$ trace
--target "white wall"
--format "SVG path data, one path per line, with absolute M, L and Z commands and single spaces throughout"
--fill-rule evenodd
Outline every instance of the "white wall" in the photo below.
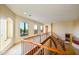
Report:
M 75 20 L 74 23 L 75 27 L 74 28 L 74 33 L 73 31 L 74 36 L 78 37 L 79 39 L 79 20 Z
M 11 18 L 11 19 L 14 23 L 15 15 L 10 9 L 9 9 L 4 5 L 0 5 L 0 21 L 2 17 L 3 18 L 4 16 L 6 21 L 8 17 Z M 7 38 L 0 39 L 0 50 L 2 48 L 1 53 L 3 52 L 13 45 L 14 41 L 13 38 L 14 40 L 14 34 L 13 37 L 10 39 L 6 37 Z M 6 32 L 6 34 L 7 34 L 7 33 Z M 6 48 L 6 49 L 5 50 L 5 48 Z M 1 47 L 1 46 L 2 46 L 2 47 Z
M 64 40 L 65 38 L 65 33 L 73 33 L 74 29 L 74 22 L 72 21 L 59 21 L 61 22 L 57 22 L 53 23 L 53 32 L 54 32 L 58 35 Z
M 19 26 L 21 22 L 27 22 L 29 24 L 29 35 L 31 35 L 34 34 L 34 24 L 37 24 L 38 25 L 38 28 L 39 29 L 38 32 L 40 32 L 40 26 L 44 24 L 35 21 L 33 21 L 30 19 L 19 16 L 13 13 L 10 9 L 6 7 L 5 5 L 0 5 L 0 17 L 2 17 L 5 16 L 7 20 L 8 17 L 12 19 L 13 22 L 13 38 L 10 40 L 9 38 L 8 40 L 3 42 L 4 45 L 7 45 L 8 47 L 6 49 L 7 49 L 12 46 L 15 43 L 21 40 L 23 37 L 20 37 L 20 26 Z M 0 48 L 1 48 L 1 43 L 0 43 Z M 9 43 L 8 45 L 7 43 Z M 10 34 L 7 34 L 10 35 Z M 3 45 L 2 46 L 4 47 Z M 4 52 L 4 49 L 3 52 Z M 0 41 L 1 42 L 1 40 Z M 0 18 L 1 19 L 1 18 Z M 5 44 L 6 43 L 6 44 Z
M 30 19 L 19 16 L 16 16 L 15 23 L 15 43 L 24 38 L 26 37 L 20 37 L 20 24 L 21 22 L 25 22 L 29 24 L 29 35 L 33 35 L 34 33 L 34 25 L 37 24 L 38 26 L 38 33 L 40 33 L 40 26 L 44 24 L 38 23 L 40 22 L 31 21 Z

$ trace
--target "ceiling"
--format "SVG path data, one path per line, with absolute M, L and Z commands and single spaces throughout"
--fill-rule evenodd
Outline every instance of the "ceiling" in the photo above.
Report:
M 71 5 L 65 4 L 67 5 L 61 4 L 7 4 L 7 5 L 12 11 L 18 15 L 25 17 L 27 17 L 33 20 L 38 21 L 44 23 L 49 23 L 57 21 L 68 20 L 76 20 L 79 16 L 79 5 L 73 4 L 75 5 L 69 4 Z

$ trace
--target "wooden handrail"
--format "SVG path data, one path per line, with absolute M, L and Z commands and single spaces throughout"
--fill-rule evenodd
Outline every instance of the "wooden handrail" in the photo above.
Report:
M 37 45 L 37 46 L 30 51 L 31 52 L 32 51 L 38 47 L 38 46 L 44 48 L 46 48 L 51 51 L 56 52 L 60 54 L 65 54 L 64 50 L 57 49 L 57 46 L 55 42 L 53 40 L 53 44 L 54 43 L 56 48 L 51 48 L 43 45 L 47 40 L 49 40 L 51 37 L 50 36 L 41 43 L 42 45 L 37 44 L 39 43 L 36 43 L 29 41 L 26 40 L 27 38 L 24 38 L 26 39 L 21 41 L 28 43 L 35 45 Z M 42 36 L 44 34 L 48 34 L 46 33 L 41 33 L 41 34 L 35 35 L 31 37 L 27 37 L 29 38 L 27 39 L 32 38 L 38 36 L 42 34 Z M 57 36 L 56 33 L 55 35 Z M 29 52 L 28 53 L 26 54 L 29 54 Z
M 37 52 L 37 50 L 39 50 L 40 48 L 45 48 L 45 49 L 48 49 L 49 51 L 55 52 L 59 54 L 64 54 L 64 55 L 71 54 L 71 52 L 68 52 L 67 50 L 65 50 L 65 48 L 63 44 L 61 44 L 61 42 L 59 42 L 58 40 L 60 40 L 60 38 L 56 37 L 57 35 L 53 37 L 57 40 L 52 41 L 53 43 L 55 43 L 55 45 L 57 46 L 57 45 L 60 45 L 59 47 L 61 47 L 60 49 L 57 47 L 56 48 L 51 48 L 44 45 L 44 43 L 46 43 L 49 39 L 53 38 L 52 34 L 51 36 L 50 36 L 42 42 L 40 43 L 36 43 L 28 40 L 22 40 L 22 42 L 28 43 L 28 44 L 36 45 L 36 47 L 32 49 L 31 51 L 27 53 L 27 55 L 30 55 L 30 54 L 33 55 L 34 53 Z M 36 37 L 36 36 L 31 37 L 31 38 Z M 59 42 L 58 44 L 56 44 L 56 43 Z M 63 48 L 62 50 L 61 48 Z M 30 37 L 29 38 L 30 38 Z M 62 41 L 62 40 L 61 40 Z M 57 41 L 57 42 L 56 41 Z M 63 42 L 64 43 L 64 42 Z M 62 46 L 63 45 L 63 46 Z
M 55 52 L 60 54 L 67 54 L 64 50 L 60 49 L 57 47 L 57 43 L 56 42 L 57 40 L 56 41 L 52 39 L 52 37 L 56 39 L 58 39 L 58 36 L 55 33 L 52 33 L 53 34 L 43 41 L 43 42 L 41 42 L 41 44 L 40 43 L 35 43 L 31 41 L 26 40 L 26 39 L 34 38 L 34 37 L 40 36 L 44 34 L 48 34 L 48 33 L 40 33 L 40 34 L 36 34 L 28 37 L 28 38 L 26 38 L 24 40 L 22 40 L 22 42 L 29 43 L 37 46 L 30 50 L 27 54 L 32 54 L 35 53 L 38 49 L 40 49 L 40 46 L 41 48 L 45 48 L 51 51 Z M 45 42 L 47 42 L 50 38 L 54 44 L 56 48 L 51 48 L 43 45 Z M 63 48 L 62 46 L 59 46 L 59 47 Z M 52 36 L 52 35 L 54 35 Z M 37 50 L 35 51 L 35 50 Z M 54 36 L 54 37 L 53 36 Z M 60 44 L 59 44 L 60 45 Z
M 41 47 L 37 46 L 31 49 L 31 50 L 24 54 L 27 55 L 33 55 L 33 53 L 34 53 L 40 49 L 40 48 Z M 51 37 L 46 38 L 42 43 L 41 41 L 41 44 L 45 44 L 49 39 Z M 25 43 L 26 43 L 26 42 L 25 41 Z
M 24 39 L 28 39 L 36 37 L 42 35 L 47 34 L 49 33 L 38 33 L 40 34 L 36 34 L 27 36 L 28 37 Z
M 49 32 L 47 33 L 42 33 L 31 35 L 26 38 L 22 39 L 21 41 L 23 44 L 23 40 L 32 39 L 39 36 L 40 40 L 41 38 L 42 34 L 43 35 L 47 36 L 44 38 L 46 39 Z M 37 51 L 40 47 L 36 46 L 37 47 L 33 47 L 32 49 L 25 53 L 23 54 L 31 55 Z M 42 44 L 46 43 L 44 42 L 48 40 L 46 40 L 45 39 L 42 43 Z M 41 43 L 41 42 L 40 41 L 40 43 Z
M 57 43 L 60 43 L 58 45 L 61 45 L 62 49 L 65 51 L 66 50 L 66 47 L 64 41 L 60 37 L 57 37 L 57 38 L 55 36 L 51 35 L 51 38 L 53 38 L 55 41 L 57 41 Z M 57 45 L 57 44 L 56 45 Z
M 36 45 L 42 48 L 45 48 L 53 52 L 56 52 L 60 54 L 65 54 L 67 53 L 63 50 L 62 50 L 55 48 L 51 48 L 38 43 L 33 42 L 28 40 L 22 40 L 23 42 L 31 44 Z
M 50 35 L 52 35 L 56 38 L 62 38 L 54 32 L 52 32 L 52 34 Z
M 66 47 L 64 42 L 61 38 L 61 37 L 57 35 L 57 34 L 53 32 L 51 36 L 51 37 L 56 39 L 57 42 L 58 40 L 61 46 L 62 46 L 65 51 L 66 49 Z
M 48 50 L 59 53 L 60 54 L 66 54 L 64 50 L 61 50 L 56 48 L 52 48 L 42 45 L 43 44 L 45 44 L 43 43 L 47 41 L 47 40 L 43 42 L 42 43 L 42 44 L 36 43 L 26 40 L 21 40 L 24 42 L 28 43 L 39 46 L 39 47 L 48 49 Z M 48 39 L 49 39 L 49 38 L 48 37 Z
M 39 51 L 37 50 L 41 47 L 37 46 L 35 47 L 26 53 L 24 54 L 27 55 L 32 55 L 37 51 Z

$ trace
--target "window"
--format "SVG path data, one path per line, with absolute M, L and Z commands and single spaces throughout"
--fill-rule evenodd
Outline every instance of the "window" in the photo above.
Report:
M 40 31 L 43 32 L 43 26 L 41 24 L 40 29 Z
M 0 35 L 2 36 L 1 39 L 2 37 L 6 39 L 3 40 L 5 40 L 13 38 L 13 20 L 9 17 L 5 18 L 7 17 L 2 17 L 0 21 Z
M 4 48 L 8 46 L 8 44 L 10 44 L 13 37 L 13 20 L 9 17 L 2 16 L 0 19 L 0 43 L 1 41 L 0 46 L 0 51 L 4 49 L 6 49 Z
M 21 22 L 20 25 L 20 36 L 27 36 L 28 34 L 28 29 L 29 31 L 28 27 L 28 23 L 24 22 Z
M 3 44 L 7 41 L 5 41 L 7 38 L 7 27 L 6 23 L 7 25 L 6 18 L 7 17 L 1 17 L 0 20 L 0 51 L 4 49 L 6 45 L 7 44 Z
M 37 25 L 34 25 L 34 34 L 37 34 L 38 32 L 38 30 Z
M 7 25 L 6 18 L 7 17 L 3 17 L 1 18 L 0 19 L 0 37 L 1 35 L 0 39 L 2 40 L 6 40 L 7 34 L 6 36 L 7 32 L 7 27 L 6 23 Z

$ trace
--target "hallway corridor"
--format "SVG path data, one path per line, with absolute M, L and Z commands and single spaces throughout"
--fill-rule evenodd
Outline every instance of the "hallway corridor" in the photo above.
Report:
M 0 54 L 3 55 L 47 55 L 51 53 L 51 51 L 59 55 L 70 54 L 68 55 L 72 54 L 79 55 L 79 6 L 77 3 L 76 5 L 72 4 L 66 4 L 68 5 L 64 4 L 36 4 L 38 5 L 34 4 L 1 4 L 0 7 Z M 20 42 L 19 44 L 15 44 L 19 42 Z M 68 50 L 66 49 L 67 47 L 68 49 Z M 66 48 L 65 46 L 66 44 Z M 75 53 L 76 51 L 76 54 Z

